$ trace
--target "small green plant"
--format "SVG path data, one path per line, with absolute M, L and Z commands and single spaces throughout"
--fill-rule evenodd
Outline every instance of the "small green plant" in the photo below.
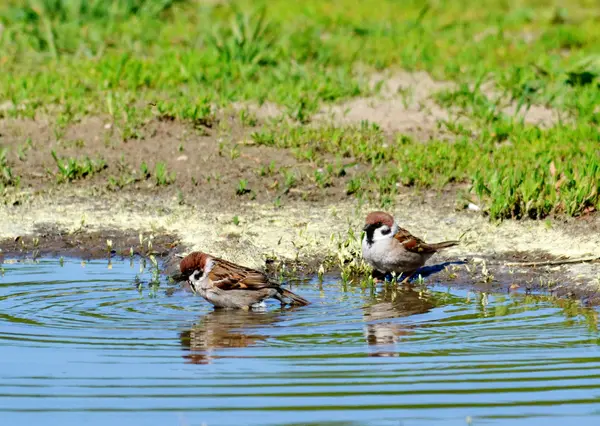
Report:
M 16 186 L 20 183 L 20 178 L 14 174 L 11 167 L 9 166 L 7 158 L 7 150 L 4 148 L 0 148 L 0 189 L 5 186 Z
M 237 144 L 233 144 L 235 145 L 230 149 L 230 158 L 232 161 L 240 157 L 241 153 L 239 148 Z
M 236 215 L 235 215 L 232 220 L 233 224 L 237 226 L 239 226 L 240 222 L 239 217 Z
M 27 152 L 33 148 L 33 143 L 31 138 L 27 138 L 24 144 L 18 147 L 17 151 L 17 155 L 20 161 L 26 162 L 27 158 Z M 0 158 L 2 156 L 1 152 L 0 154 Z M 1 163 L 1 158 L 0 161 Z
M 285 188 L 288 189 L 293 188 L 296 184 L 298 179 L 296 174 L 293 170 L 287 169 L 283 170 L 285 182 Z
M 322 264 L 320 264 L 317 274 L 320 285 L 321 284 L 323 283 L 323 280 L 325 272 L 324 265 Z
M 87 157 L 81 160 L 70 158 L 67 159 L 59 158 L 55 151 L 52 149 L 51 154 L 57 166 L 58 170 L 56 174 L 57 180 L 59 183 L 72 181 L 89 177 L 107 168 L 106 164 L 103 159 L 92 160 Z
M 175 182 L 176 177 L 175 172 L 169 173 L 166 164 L 163 162 L 157 162 L 155 166 L 155 170 L 154 174 L 155 180 L 157 186 L 166 186 L 171 184 Z
M 146 162 L 143 161 L 140 166 L 140 170 L 142 178 L 145 179 L 149 179 L 151 175 L 149 168 Z
M 417 274 L 419 275 L 415 278 L 414 284 L 418 286 L 423 286 L 425 282 L 425 281 L 421 274 Z
M 150 253 L 149 257 L 148 257 L 151 263 L 151 270 L 152 276 L 149 282 L 149 297 L 156 297 L 156 292 L 160 286 L 160 267 L 154 255 Z
M 309 123 L 311 114 L 318 109 L 318 104 L 314 98 L 310 100 L 306 97 L 301 97 L 298 101 L 288 106 L 288 113 L 289 117 L 303 124 Z
M 274 159 L 269 164 L 268 166 L 262 165 L 259 167 L 258 171 L 258 175 L 262 177 L 267 176 L 272 176 L 275 172 L 275 168 L 276 168 Z
M 236 194 L 239 195 L 244 195 L 250 192 L 250 190 L 248 187 L 248 181 L 245 179 L 240 179 L 238 183 L 238 186 L 236 190 Z
M 317 185 L 321 188 L 325 188 L 333 185 L 332 184 L 331 174 L 326 171 L 322 169 L 318 169 L 314 171 L 314 179 Z
M 376 287 L 376 283 L 374 277 L 370 274 L 366 274 L 361 277 L 360 284 L 363 289 L 370 289 L 373 291 Z
M 239 118 L 242 125 L 251 127 L 255 127 L 257 124 L 257 120 L 256 115 L 251 112 L 248 109 L 244 108 L 239 111 Z
M 251 135 L 252 140 L 256 143 L 260 145 L 265 145 L 270 146 L 275 145 L 275 135 L 271 132 L 263 130 L 255 132 L 254 131 Z
M 264 7 L 255 12 L 247 13 L 236 11 L 229 27 L 217 26 L 215 31 L 207 38 L 208 45 L 215 50 L 222 61 L 226 63 L 237 63 L 247 65 L 265 65 L 277 63 L 277 53 L 275 46 L 278 35 L 274 25 L 267 21 Z
M 362 233 L 357 234 L 351 227 L 345 233 L 337 234 L 332 234 L 330 238 L 334 246 L 333 249 L 334 255 L 326 260 L 327 266 L 332 267 L 339 268 L 343 281 L 347 283 L 355 282 L 355 278 L 359 281 L 361 276 L 370 273 L 370 269 L 362 259 Z
M 196 129 L 211 128 L 217 121 L 210 99 L 206 98 L 201 98 L 191 102 L 160 102 L 157 104 L 158 118 L 164 121 L 170 121 L 177 119 L 191 122 Z
M 108 177 L 107 189 L 114 191 L 122 189 L 130 184 L 135 183 L 137 179 L 133 176 L 125 173 L 117 177 L 111 176 Z
M 346 189 L 346 193 L 349 195 L 359 192 L 362 186 L 362 183 L 360 178 L 352 178 L 348 183 Z
M 600 55 L 594 54 L 585 57 L 572 66 L 572 67 L 567 73 L 567 77 L 565 81 L 568 85 L 575 86 L 584 86 L 596 84 L 597 87 L 600 88 Z

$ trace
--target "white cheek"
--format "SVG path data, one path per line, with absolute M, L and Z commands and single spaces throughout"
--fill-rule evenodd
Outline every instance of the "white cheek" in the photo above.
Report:
M 386 240 L 392 238 L 393 234 L 388 228 L 387 233 L 388 234 L 384 234 L 382 229 L 376 229 L 374 232 L 373 236 L 373 240 L 375 241 Z

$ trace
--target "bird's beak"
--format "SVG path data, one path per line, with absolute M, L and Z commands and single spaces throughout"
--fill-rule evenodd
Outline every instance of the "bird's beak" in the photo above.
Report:
M 189 280 L 186 280 L 186 282 L 194 294 L 196 294 L 196 291 L 194 286 L 191 281 L 191 280 L 187 279 Z
M 182 273 L 176 272 L 172 274 L 171 273 L 170 277 L 174 282 L 178 282 L 185 281 L 186 279 L 186 278 Z

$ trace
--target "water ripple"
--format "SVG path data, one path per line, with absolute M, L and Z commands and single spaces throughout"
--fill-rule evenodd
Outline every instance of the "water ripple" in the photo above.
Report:
M 352 287 L 347 293 L 334 279 L 321 285 L 313 281 L 294 288 L 314 303 L 310 307 L 282 311 L 274 305 L 264 312 L 214 311 L 199 298 L 162 282 L 159 288 L 148 287 L 152 273 L 130 262 L 90 262 L 45 260 L 38 263 L 10 263 L 3 265 L 5 273 L 0 280 L 0 412 L 7 424 L 50 421 L 63 424 L 130 422 L 150 425 L 177 424 L 317 424 L 424 425 L 440 423 L 464 425 L 466 416 L 485 424 L 545 422 L 545 426 L 562 424 L 568 418 L 593 425 L 600 414 L 600 356 L 597 311 L 566 300 L 558 301 L 539 295 L 497 295 L 451 290 L 439 285 L 412 290 L 390 286 L 380 287 L 375 293 Z

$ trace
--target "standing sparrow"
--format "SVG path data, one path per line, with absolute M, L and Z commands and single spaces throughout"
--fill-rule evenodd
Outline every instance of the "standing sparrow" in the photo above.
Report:
M 429 244 L 412 235 L 406 230 L 398 226 L 391 215 L 377 210 L 367 215 L 364 228 L 365 233 L 362 243 L 362 252 L 364 260 L 377 271 L 384 274 L 393 272 L 404 275 L 407 280 L 435 253 L 439 250 L 457 245 L 459 241 L 449 241 L 433 244 Z
M 258 271 L 238 265 L 202 252 L 192 252 L 181 261 L 180 266 L 181 273 L 186 277 L 193 291 L 199 294 L 206 300 L 217 308 L 227 308 L 234 309 L 238 308 L 247 309 L 269 298 L 277 299 L 282 303 L 302 306 L 310 304 L 307 300 L 283 288 L 278 284 L 269 280 L 264 274 Z

